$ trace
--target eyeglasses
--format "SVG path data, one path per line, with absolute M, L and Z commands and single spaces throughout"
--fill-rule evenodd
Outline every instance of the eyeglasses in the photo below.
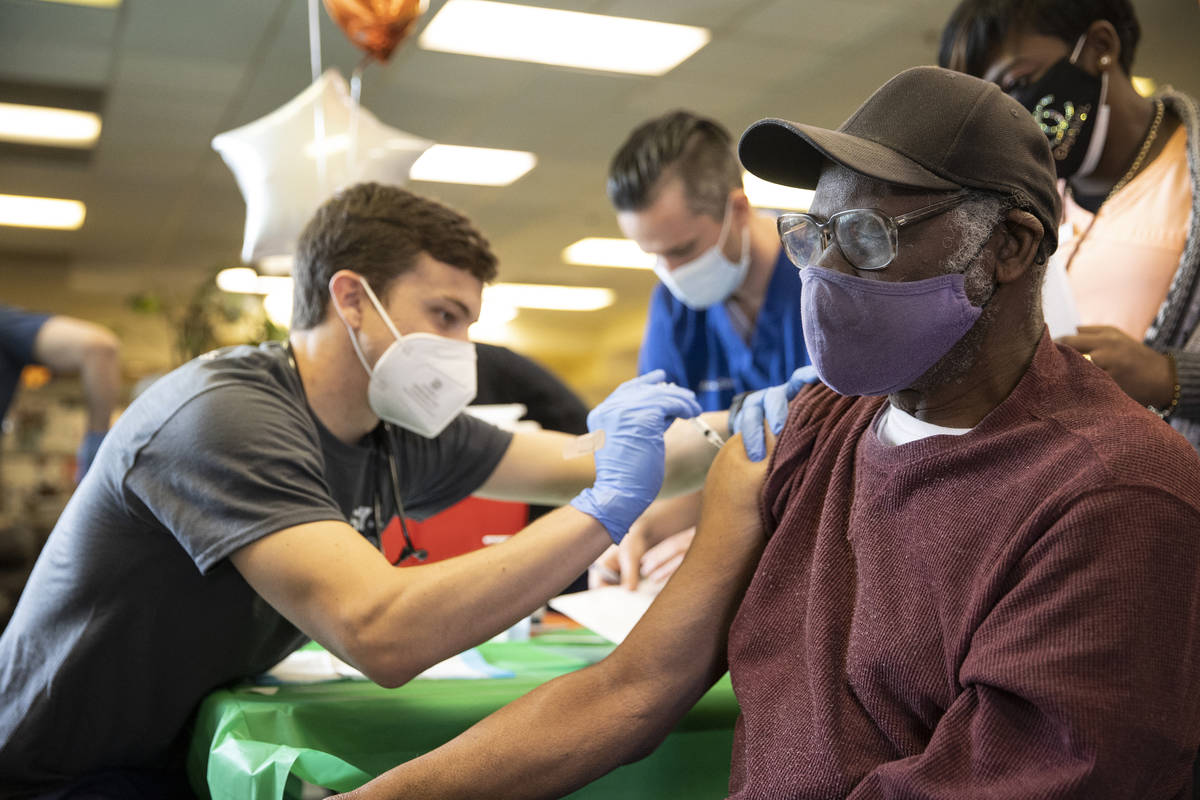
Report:
M 831 241 L 836 242 L 843 256 L 855 269 L 876 270 L 885 268 L 894 260 L 898 252 L 898 229 L 944 212 L 966 200 L 968 193 L 961 192 L 932 204 L 898 216 L 892 217 L 875 208 L 848 209 L 834 214 L 824 224 L 808 213 L 785 213 L 777 219 L 778 232 L 788 258 L 799 268 L 813 264 L 829 245 Z

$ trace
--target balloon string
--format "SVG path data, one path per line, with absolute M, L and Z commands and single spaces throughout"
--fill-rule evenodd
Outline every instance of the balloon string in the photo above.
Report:
M 310 59 L 313 83 L 319 78 L 322 71 L 318 0 L 309 0 L 308 5 L 309 38 L 310 48 Z
M 324 102 L 319 96 L 313 110 L 314 143 L 318 185 L 322 199 L 328 195 L 325 154 L 326 148 Z M 308 0 L 308 14 L 311 70 L 314 84 L 319 80 L 322 72 L 321 65 L 321 51 L 318 0 Z
M 362 75 L 368 64 L 373 60 L 369 54 L 361 60 L 355 68 L 352 74 L 350 86 L 351 90 L 351 101 L 347 147 L 347 176 L 349 182 L 357 179 L 356 166 L 358 116 L 360 104 Z

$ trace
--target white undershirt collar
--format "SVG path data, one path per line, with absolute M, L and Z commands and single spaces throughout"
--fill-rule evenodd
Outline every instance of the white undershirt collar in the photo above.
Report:
M 972 428 L 952 428 L 937 425 L 923 421 L 894 406 L 889 402 L 882 411 L 875 426 L 875 433 L 884 445 L 893 446 L 910 443 L 935 435 L 949 435 L 958 436 L 968 433 Z

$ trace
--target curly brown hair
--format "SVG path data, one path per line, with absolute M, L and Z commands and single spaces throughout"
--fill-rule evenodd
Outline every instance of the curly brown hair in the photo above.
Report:
M 465 216 L 439 203 L 394 186 L 363 182 L 345 189 L 319 207 L 299 237 L 294 270 L 293 329 L 307 330 L 323 322 L 329 300 L 328 287 L 332 275 L 340 269 L 352 269 L 362 275 L 377 294 L 383 296 L 392 280 L 411 269 L 419 253 L 466 271 L 485 283 L 496 279 L 497 261 L 487 241 Z

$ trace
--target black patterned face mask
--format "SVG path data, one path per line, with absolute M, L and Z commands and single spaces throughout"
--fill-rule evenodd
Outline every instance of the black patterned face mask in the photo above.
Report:
M 1106 103 L 1107 89 L 1107 71 L 1094 77 L 1074 63 L 1085 41 L 1085 36 L 1080 38 L 1073 53 L 1052 65 L 1041 78 L 1031 85 L 1014 89 L 1009 94 L 1027 108 L 1048 138 L 1059 178 L 1082 177 L 1094 171 L 1104 146 L 1109 120 L 1109 107 Z

